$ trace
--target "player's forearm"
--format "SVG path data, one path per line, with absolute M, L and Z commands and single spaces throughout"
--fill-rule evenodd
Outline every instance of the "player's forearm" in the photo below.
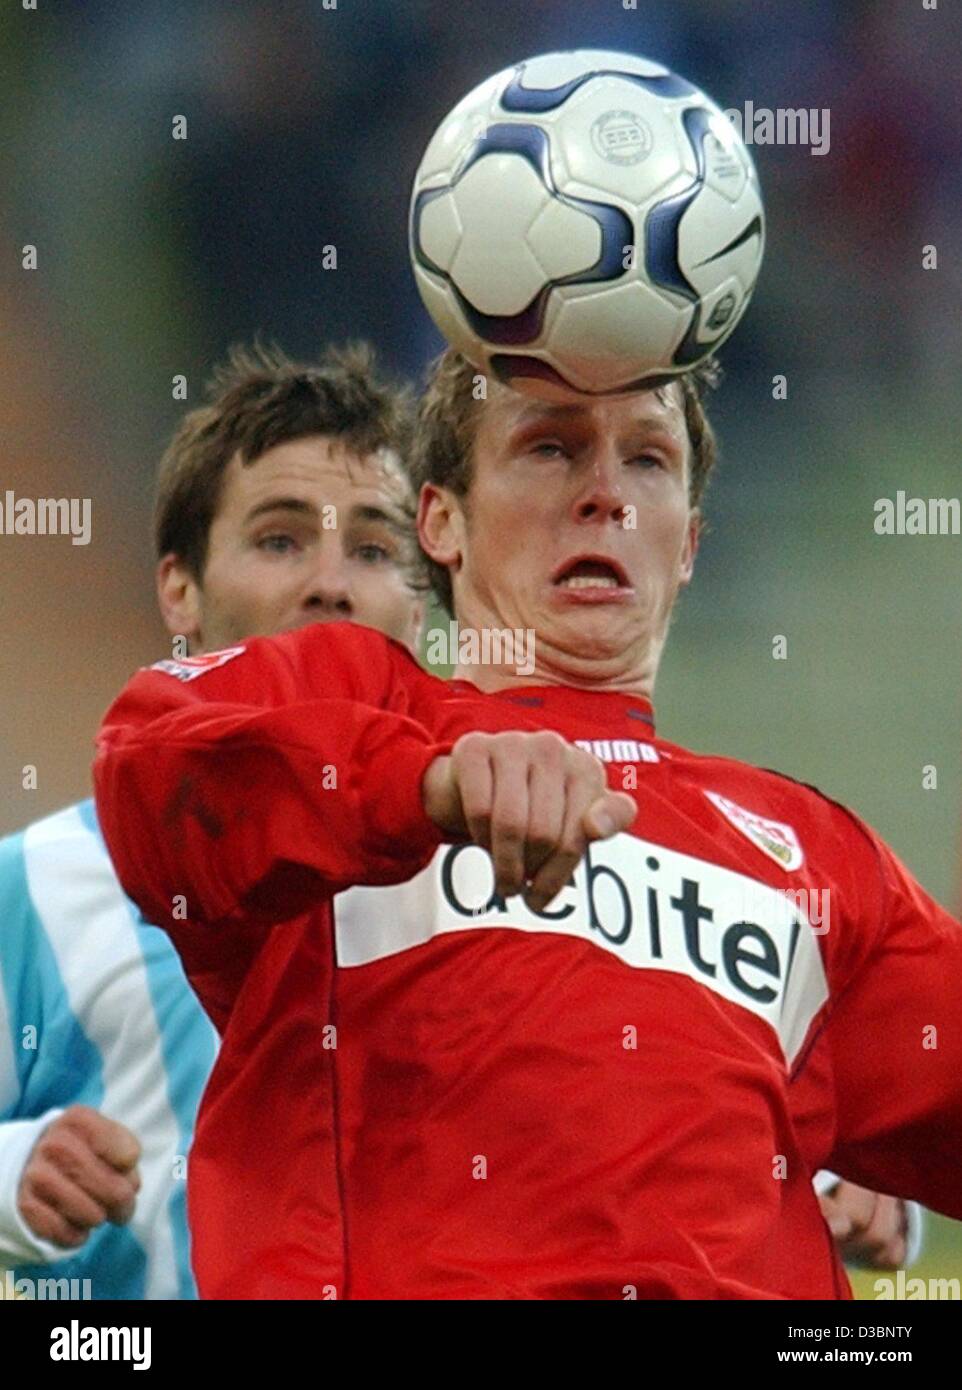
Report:
M 45 1264 L 67 1257 L 71 1252 L 39 1237 L 29 1229 L 18 1209 L 18 1194 L 23 1171 L 32 1150 L 43 1132 L 63 1111 L 56 1107 L 36 1118 L 0 1122 L 0 1268 L 29 1264 Z
M 94 771 L 100 822 L 122 884 L 151 920 L 166 923 L 182 898 L 181 918 L 221 923 L 241 914 L 271 921 L 288 920 L 317 899 L 357 883 L 387 883 L 407 879 L 428 860 L 442 838 L 423 810 L 421 783 L 426 768 L 443 751 L 417 723 L 403 716 L 341 699 L 253 711 L 241 705 L 194 703 L 149 721 L 105 724 Z

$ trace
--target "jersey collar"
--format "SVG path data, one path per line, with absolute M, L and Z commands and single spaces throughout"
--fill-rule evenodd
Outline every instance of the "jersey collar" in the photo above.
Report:
M 627 737 L 655 737 L 655 717 L 652 703 L 644 697 L 615 691 L 593 691 L 555 685 L 541 686 L 523 685 L 488 693 L 485 697 L 532 710 L 540 709 L 583 717 L 610 726 L 613 720 L 623 721 Z M 484 694 L 471 682 L 460 679 L 449 681 L 449 686 L 459 694 L 472 695 Z

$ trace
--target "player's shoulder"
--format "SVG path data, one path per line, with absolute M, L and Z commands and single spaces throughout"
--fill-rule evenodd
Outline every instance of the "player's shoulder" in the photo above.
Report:
M 662 755 L 687 782 L 697 788 L 725 814 L 736 821 L 740 816 L 767 818 L 787 824 L 811 841 L 815 840 L 833 852 L 856 841 L 872 854 L 876 851 L 877 836 L 853 810 L 818 787 L 781 771 L 722 755 L 697 752 L 659 740 L 658 746 Z
M 89 847 L 91 852 L 103 852 L 93 799 L 87 799 L 63 808 L 32 821 L 25 826 L 0 838 L 0 871 L 9 871 L 20 861 L 37 850 L 74 843 Z
M 87 799 L 35 820 L 20 831 L 0 841 L 0 963 L 15 974 L 36 968 L 38 943 L 51 950 L 58 966 L 47 969 L 42 978 L 49 984 L 60 972 L 77 970 L 93 978 L 101 961 L 109 963 L 117 978 L 126 958 L 135 958 L 135 941 L 129 929 L 137 911 L 125 896 L 100 831 L 93 800 Z
M 0 838 L 0 876 L 7 882 L 12 875 L 22 874 L 24 865 L 30 866 L 59 860 L 77 865 L 100 864 L 110 873 L 109 861 L 99 827 L 93 800 L 89 798 L 60 809 L 29 823 L 24 828 Z
M 750 790 L 773 802 L 803 807 L 815 814 L 819 813 L 853 815 L 848 809 L 817 786 L 782 771 L 721 754 L 700 752 L 659 738 L 657 744 L 661 757 L 668 760 L 678 773 L 690 781 L 710 787 L 713 783 L 732 791 Z
M 108 905 L 115 905 L 122 893 L 97 825 L 93 802 L 88 800 L 51 813 L 0 839 L 0 944 L 12 952 L 17 939 L 30 934 L 41 921 L 63 918 L 77 924 L 77 916 Z

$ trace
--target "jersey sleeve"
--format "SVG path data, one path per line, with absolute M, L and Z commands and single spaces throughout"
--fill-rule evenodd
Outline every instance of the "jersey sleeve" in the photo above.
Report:
M 50 971 L 43 965 L 44 934 L 29 895 L 24 857 L 24 834 L 20 833 L 0 840 L 0 1270 L 28 1263 L 46 1264 L 62 1258 L 69 1252 L 31 1232 L 20 1214 L 17 1202 L 22 1171 L 39 1136 L 62 1112 L 62 1106 L 51 1103 L 52 1078 L 63 1071 L 70 1038 L 62 1025 L 65 1016 L 49 1000 Z M 25 1041 L 35 1045 L 36 1038 L 43 1039 L 44 1049 L 23 1045 Z M 71 1057 L 71 1065 L 81 1066 L 80 1058 Z
M 58 1106 L 35 1119 L 0 1121 L 0 1270 L 26 1264 L 45 1264 L 64 1259 L 75 1252 L 40 1237 L 28 1227 L 19 1210 L 17 1202 L 22 1174 L 33 1148 L 43 1133 L 64 1111 Z
M 415 717 L 427 677 L 399 645 L 354 624 L 317 625 L 187 662 L 167 662 L 137 673 L 106 716 L 99 735 L 94 777 L 100 825 L 123 887 L 151 921 L 166 925 L 172 917 L 250 933 L 301 914 L 322 899 L 353 885 L 403 882 L 426 864 L 444 837 L 421 808 L 421 780 L 431 761 L 447 751 Z
M 879 1191 L 915 1199 L 952 1217 L 962 1216 L 962 925 L 925 892 L 894 854 L 872 831 L 856 822 L 861 842 L 854 850 L 861 869 L 860 922 L 854 924 L 855 933 L 870 941 L 869 949 L 840 990 L 825 1027 L 834 1078 L 837 1129 L 830 1165 L 852 1180 Z M 854 930 L 844 920 L 838 931 Z

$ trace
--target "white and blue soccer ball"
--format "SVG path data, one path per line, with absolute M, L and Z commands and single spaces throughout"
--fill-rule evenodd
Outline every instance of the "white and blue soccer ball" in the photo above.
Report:
M 641 388 L 684 373 L 717 349 L 736 327 L 753 292 L 763 255 L 765 214 L 751 157 L 733 125 L 704 93 L 664 67 L 641 57 L 601 49 L 541 55 L 500 72 L 468 94 L 442 122 L 427 148 L 415 179 L 410 215 L 410 248 L 417 284 L 426 307 L 443 335 L 480 370 L 531 394 L 553 396 L 569 391 L 604 394 Z

